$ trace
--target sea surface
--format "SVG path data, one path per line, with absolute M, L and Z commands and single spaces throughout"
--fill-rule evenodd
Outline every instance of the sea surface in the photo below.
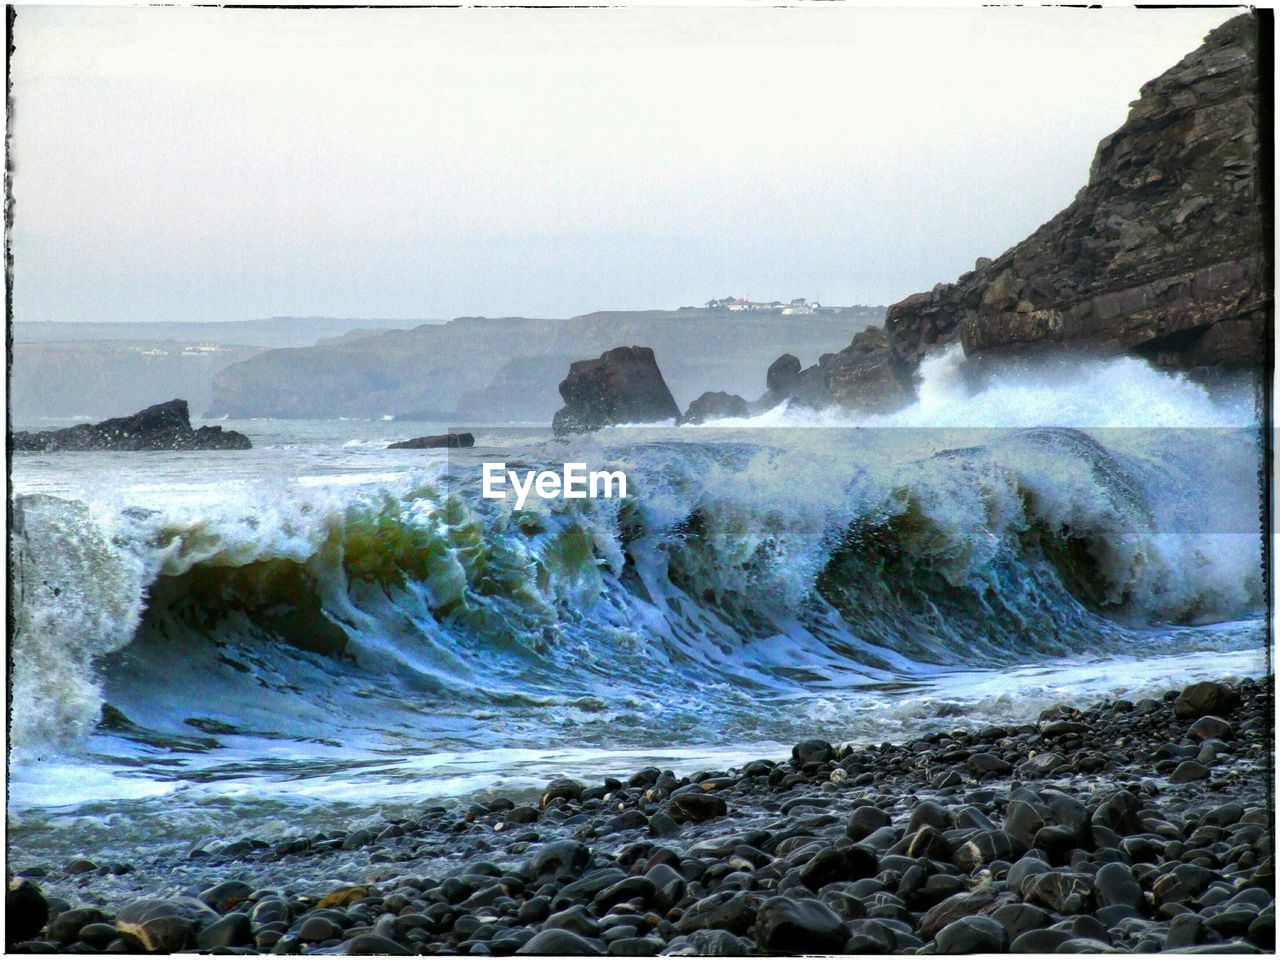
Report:
M 1148 695 L 1198 678 L 1261 675 L 1268 670 L 1260 485 L 1262 453 L 1256 398 L 1244 388 L 1215 392 L 1132 359 L 1066 362 L 1052 369 L 997 372 L 979 385 L 968 381 L 954 350 L 926 361 L 918 403 L 894 416 L 857 416 L 778 409 L 758 418 L 692 427 L 620 427 L 562 442 L 543 428 L 374 421 L 221 421 L 253 438 L 251 452 L 15 454 L 12 463 L 12 713 L 8 818 L 11 865 L 60 863 L 80 853 L 127 862 L 141 851 L 181 854 L 210 836 L 275 838 L 334 827 L 425 801 L 534 788 L 554 776 L 624 774 L 651 763 L 685 772 L 787 753 L 798 738 L 877 743 L 935 730 L 1030 719 L 1051 704 Z M 570 460 L 627 472 L 627 500 L 490 501 L 479 496 L 481 462 L 556 468 Z M 463 451 L 387 451 L 387 442 L 453 428 L 473 429 L 477 446 Z

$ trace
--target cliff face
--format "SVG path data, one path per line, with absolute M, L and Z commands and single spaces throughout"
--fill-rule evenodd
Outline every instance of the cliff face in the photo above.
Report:
M 1259 161 L 1258 21 L 1255 15 L 1245 13 L 1211 32 L 1204 44 L 1164 74 L 1144 86 L 1124 125 L 1098 145 L 1088 182 L 1073 203 L 1021 243 L 993 260 L 979 259 L 975 271 L 890 307 L 885 324 L 897 360 L 913 368 L 930 347 L 960 339 L 968 356 L 1010 355 L 1055 346 L 1078 346 L 1105 353 L 1135 352 L 1165 367 L 1248 366 L 1263 364 L 1263 345 L 1270 310 Z
M 980 258 L 973 271 L 889 307 L 883 331 L 870 327 L 843 350 L 798 373 L 788 394 L 795 403 L 883 412 L 910 403 L 912 377 L 928 350 L 959 340 L 970 359 L 1015 356 L 1068 347 L 1104 354 L 1125 352 L 1145 356 L 1158 365 L 1177 369 L 1258 367 L 1264 364 L 1273 303 L 1268 285 L 1262 173 L 1259 168 L 1259 25 L 1256 15 L 1244 13 L 1211 32 L 1202 46 L 1143 88 L 1124 125 L 1098 145 L 1088 183 L 1066 209 L 999 258 Z

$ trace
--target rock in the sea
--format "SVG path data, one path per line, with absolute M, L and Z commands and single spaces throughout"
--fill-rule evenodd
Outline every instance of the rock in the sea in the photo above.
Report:
M 747 402 L 740 396 L 723 392 L 713 392 L 707 391 L 693 401 L 678 422 L 680 424 L 700 424 L 708 421 L 732 418 L 742 418 L 748 416 L 749 411 Z
M 48 452 L 63 451 L 222 450 L 243 450 L 252 448 L 249 438 L 235 431 L 224 431 L 221 426 L 191 428 L 187 401 L 176 399 L 149 407 L 131 416 L 109 419 L 96 424 L 83 424 L 59 430 L 30 433 L 19 432 L 11 435 L 10 444 L 12 450 Z
M 201 928 L 217 921 L 219 916 L 199 900 L 189 897 L 177 897 L 170 899 L 146 899 L 134 901 L 122 908 L 116 918 L 116 929 L 127 946 L 139 951 L 171 953 L 186 949 L 193 944 L 197 933 Z
M 788 396 L 798 383 L 802 367 L 800 360 L 792 354 L 783 354 L 769 366 L 766 375 L 766 386 L 768 390 L 783 396 Z
M 5 934 L 6 945 L 9 945 L 32 938 L 42 930 L 48 920 L 49 906 L 39 886 L 25 878 L 18 877 L 10 880 L 6 889 Z
M 790 371 L 790 364 L 775 377 L 775 370 L 783 361 L 796 359 L 788 355 L 778 359 L 769 371 L 770 390 L 755 405 L 762 410 L 786 398 L 801 406 L 819 408 L 833 405 L 873 413 L 891 413 L 909 404 L 914 396 L 911 371 L 893 352 L 890 342 L 883 329 L 871 325 L 856 334 L 848 347 L 836 353 L 823 355 L 817 364 L 803 370 Z
M 389 444 L 387 449 L 440 449 L 469 448 L 474 446 L 474 435 L 469 432 L 460 432 L 437 435 L 429 435 Z
M 557 435 L 592 431 L 612 424 L 645 423 L 679 419 L 680 411 L 658 368 L 652 348 L 632 346 L 612 349 L 593 360 L 578 361 L 571 364 L 568 376 L 559 384 L 559 392 L 565 404 L 553 417 L 553 429 Z

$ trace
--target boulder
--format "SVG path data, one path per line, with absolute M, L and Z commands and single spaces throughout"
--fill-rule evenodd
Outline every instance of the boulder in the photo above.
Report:
M 769 366 L 766 375 L 766 389 L 782 396 L 788 396 L 798 383 L 802 365 L 798 358 L 790 354 L 783 354 Z
M 474 435 L 469 432 L 461 432 L 438 435 L 429 435 L 389 444 L 387 449 L 438 449 L 469 448 L 474 446 Z
M 246 450 L 253 446 L 247 437 L 235 431 L 224 431 L 221 426 L 191 427 L 187 402 L 180 398 L 149 407 L 133 415 L 51 431 L 13 433 L 10 439 L 10 449 L 17 451 L 52 452 L 178 450 Z
M 603 955 L 603 951 L 586 939 L 567 930 L 559 929 L 548 929 L 538 933 L 515 952 L 520 955 L 540 955 L 563 956 Z
M 700 822 L 727 815 L 727 805 L 723 799 L 710 793 L 684 793 L 671 797 L 665 812 L 677 823 Z
M 955 920 L 939 931 L 935 939 L 938 954 L 956 954 L 997 953 L 1004 952 L 1009 942 L 1007 932 L 1000 923 L 988 916 L 972 915 Z
M 177 897 L 169 899 L 145 899 L 133 901 L 120 910 L 116 918 L 116 929 L 127 946 L 137 951 L 172 953 L 186 949 L 194 944 L 197 933 L 202 928 L 216 922 L 219 918 L 215 912 L 197 899 L 189 897 Z
M 705 392 L 691 403 L 685 413 L 678 420 L 679 424 L 700 424 L 710 420 L 717 420 L 731 418 L 743 418 L 749 415 L 748 403 L 742 397 L 722 392 Z
M 49 917 L 49 906 L 39 886 L 27 879 L 19 877 L 10 879 L 6 891 L 5 926 L 5 940 L 8 945 L 27 940 L 33 937 L 43 929 Z
M 632 346 L 612 349 L 593 360 L 578 361 L 571 364 L 569 374 L 558 386 L 565 405 L 553 417 L 553 429 L 557 435 L 596 430 L 613 424 L 646 423 L 679 419 L 680 411 L 658 368 L 652 348 Z
M 805 369 L 792 372 L 790 363 L 782 370 L 776 370 L 782 362 L 796 360 L 788 355 L 781 358 L 769 369 L 769 391 L 755 404 L 758 411 L 787 398 L 801 407 L 820 408 L 834 406 L 876 414 L 891 413 L 909 404 L 915 398 L 911 372 L 893 352 L 889 339 L 881 327 L 869 326 L 854 336 L 849 346 L 835 354 L 824 354 L 816 365 Z
M 1242 702 L 1237 692 L 1224 684 L 1212 681 L 1204 681 L 1187 686 L 1174 701 L 1174 712 L 1177 717 L 1184 719 L 1194 719 L 1210 715 L 1224 717 L 1236 709 Z
M 806 898 L 794 900 L 784 897 L 774 897 L 762 903 L 755 924 L 756 943 L 762 952 L 772 954 L 833 954 L 841 952 L 848 938 L 842 919 L 821 901 Z

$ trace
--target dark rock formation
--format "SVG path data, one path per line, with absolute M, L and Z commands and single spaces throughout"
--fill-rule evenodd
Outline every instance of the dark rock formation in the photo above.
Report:
M 794 388 L 798 382 L 802 367 L 798 358 L 791 354 L 784 354 L 772 363 L 768 369 L 766 376 L 766 384 L 767 390 L 787 396 Z
M 58 451 L 226 450 L 243 450 L 252 448 L 246 435 L 217 426 L 191 428 L 187 401 L 176 399 L 154 405 L 130 416 L 109 419 L 96 424 L 83 424 L 59 430 L 11 434 L 10 441 L 11 450 L 48 452 Z
M 425 449 L 448 448 L 469 448 L 474 446 L 474 435 L 468 432 L 417 437 L 409 440 L 389 444 L 387 449 Z
M 1273 305 L 1267 285 L 1268 268 L 1259 148 L 1258 20 L 1252 12 L 1235 18 L 1210 33 L 1202 46 L 1143 88 L 1124 125 L 1098 145 L 1088 183 L 1069 206 L 1025 240 L 995 259 L 979 258 L 973 271 L 889 307 L 883 329 L 868 327 L 848 347 L 803 371 L 787 356 L 769 368 L 770 389 L 756 406 L 761 410 L 787 399 L 798 404 L 887 412 L 911 402 L 914 372 L 929 349 L 959 341 L 973 364 L 994 357 L 1022 357 L 1067 347 L 1098 354 L 1133 353 L 1168 368 L 1193 369 L 1214 377 L 1222 370 L 1260 367 L 1267 362 L 1266 341 Z
M 833 354 L 824 354 L 816 365 L 803 370 L 779 366 L 796 358 L 784 355 L 770 367 L 767 392 L 756 402 L 756 410 L 764 411 L 787 399 L 800 406 L 819 408 L 834 404 L 848 408 L 856 408 L 875 413 L 892 412 L 912 402 L 913 390 L 909 367 L 893 354 L 889 340 L 882 328 L 872 326 L 860 331 L 845 349 Z M 781 376 L 774 376 L 775 371 L 786 372 Z
M 1099 144 L 1088 181 L 1073 203 L 1021 243 L 993 260 L 981 258 L 972 272 L 891 306 L 885 322 L 896 356 L 912 368 L 930 347 L 960 339 L 968 357 L 1020 355 L 1043 348 L 1075 346 L 1103 353 L 1133 352 L 1169 368 L 1261 366 L 1270 312 L 1259 157 L 1258 20 L 1252 13 L 1239 16 L 1213 31 L 1202 46 L 1143 88 L 1124 125 Z
M 706 392 L 693 401 L 678 422 L 682 424 L 700 424 L 710 420 L 716 420 L 728 418 L 739 418 L 748 416 L 749 410 L 747 402 L 740 396 L 723 392 Z
M 651 349 L 646 347 L 617 347 L 605 352 L 598 359 L 573 362 L 567 377 L 558 386 L 565 405 L 554 415 L 553 428 L 557 435 L 594 430 L 612 424 L 653 422 L 680 418 L 680 411 L 660 372 Z

